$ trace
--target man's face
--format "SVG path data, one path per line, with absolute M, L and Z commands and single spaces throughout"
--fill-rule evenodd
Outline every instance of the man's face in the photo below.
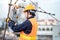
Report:
M 26 13 L 25 11 L 24 13 L 26 17 L 27 18 L 28 18 L 27 14 L 28 15 L 27 11 Z

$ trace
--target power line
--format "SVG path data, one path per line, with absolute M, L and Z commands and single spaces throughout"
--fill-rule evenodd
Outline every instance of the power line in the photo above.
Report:
M 38 11 L 39 12 L 47 14 L 56 20 L 56 21 L 60 22 L 60 20 L 57 19 L 57 18 L 54 17 L 55 16 L 55 14 L 47 13 L 45 10 L 42 9 L 41 7 L 39 7 L 35 3 L 30 0 L 32 4 L 34 4 L 37 7 L 43 11 Z M 51 15 L 54 15 L 54 16 Z M 43 12 L 44 11 L 44 12 Z

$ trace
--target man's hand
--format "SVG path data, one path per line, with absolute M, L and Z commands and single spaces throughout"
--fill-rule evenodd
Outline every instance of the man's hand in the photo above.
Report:
M 10 18 L 6 18 L 6 22 L 9 22 L 11 19 Z

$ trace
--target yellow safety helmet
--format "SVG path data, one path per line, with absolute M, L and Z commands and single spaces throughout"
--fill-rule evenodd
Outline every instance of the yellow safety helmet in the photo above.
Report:
M 24 10 L 24 12 L 28 10 L 35 10 L 35 6 L 31 4 L 30 4 L 26 6 Z

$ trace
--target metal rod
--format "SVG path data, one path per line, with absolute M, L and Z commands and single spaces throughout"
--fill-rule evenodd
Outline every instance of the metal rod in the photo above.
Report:
M 4 30 L 3 40 L 7 40 L 5 38 L 7 28 L 8 26 L 7 21 L 6 19 L 6 24 Z M 10 5 L 9 6 L 7 18 L 11 18 L 9 17 L 11 6 L 12 5 Z M 12 0 L 10 0 L 10 4 L 13 2 L 12 1 Z M 16 4 L 18 0 L 15 0 L 17 1 L 13 4 Z
M 6 24 L 4 30 L 3 40 L 7 40 L 5 38 L 7 28 L 8 26 L 7 21 L 6 19 Z M 9 17 L 11 6 L 9 5 L 8 13 L 7 18 L 9 18 Z M 12 0 L 10 0 L 10 5 L 12 2 Z

